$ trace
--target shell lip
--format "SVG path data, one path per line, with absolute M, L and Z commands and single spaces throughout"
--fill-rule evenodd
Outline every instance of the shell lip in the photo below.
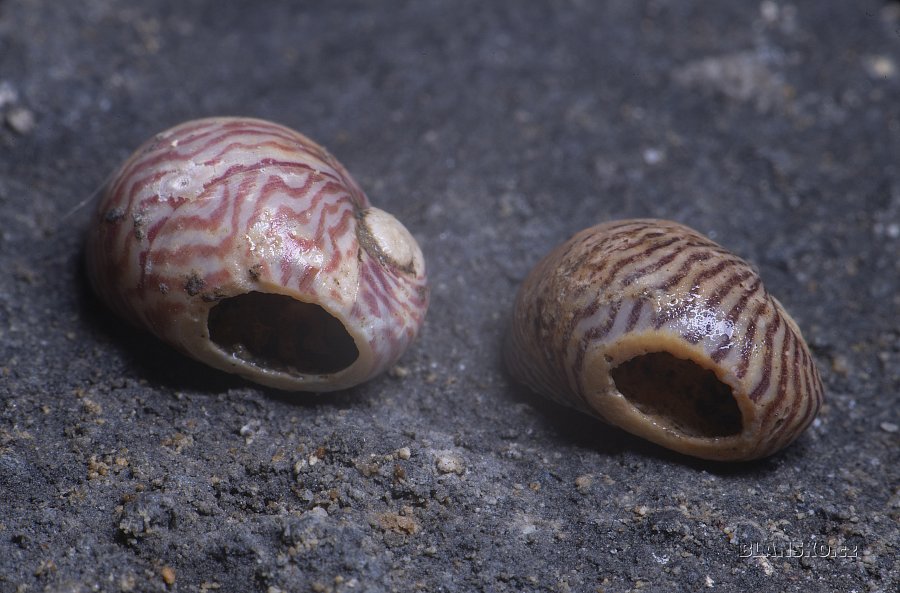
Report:
M 373 351 L 364 327 L 353 322 L 338 308 L 316 299 L 286 292 L 275 285 L 254 287 L 254 290 L 242 291 L 219 300 L 205 309 L 203 321 L 205 352 L 208 362 L 214 366 L 264 385 L 288 391 L 335 391 L 356 385 L 369 374 L 372 365 Z M 275 364 L 266 364 L 266 357 L 251 354 L 247 355 L 217 342 L 213 337 L 210 328 L 210 316 L 216 306 L 230 299 L 256 294 L 272 297 L 283 297 L 293 302 L 317 307 L 339 325 L 356 350 L 352 361 L 334 370 L 320 372 L 301 370 L 287 363 Z
M 588 358 L 592 361 L 586 369 L 585 399 L 592 412 L 602 417 L 608 422 L 634 434 L 663 446 L 691 456 L 717 460 L 747 459 L 761 456 L 755 449 L 753 431 L 758 415 L 752 403 L 741 388 L 740 383 L 727 368 L 717 365 L 700 349 L 686 348 L 683 342 L 666 340 L 664 336 L 655 335 L 650 339 L 639 337 L 621 341 Z M 680 395 L 676 389 L 662 383 L 667 380 L 677 385 L 670 374 L 685 370 L 679 365 L 695 367 L 689 380 L 705 382 L 705 386 L 698 386 L 695 390 L 714 389 L 711 395 L 697 394 L 691 404 L 703 413 L 692 414 L 675 408 L 686 405 L 674 399 L 668 401 L 664 396 Z M 628 363 L 655 355 L 664 355 L 672 359 L 671 366 L 660 366 L 655 362 L 635 369 L 634 373 L 650 381 L 646 389 L 660 389 L 664 394 L 635 395 L 624 382 L 630 380 L 620 375 L 618 384 L 614 375 Z M 719 401 L 707 399 L 715 396 Z
M 621 404 L 617 406 L 608 404 L 608 409 L 618 409 L 618 411 L 604 413 L 604 418 L 609 422 L 631 433 L 670 449 L 692 456 L 715 460 L 731 460 L 757 457 L 748 453 L 752 446 L 745 428 L 736 434 L 721 436 L 704 436 L 688 434 L 672 423 L 654 415 L 646 414 L 630 404 L 622 394 L 616 393 L 608 397 L 621 400 Z

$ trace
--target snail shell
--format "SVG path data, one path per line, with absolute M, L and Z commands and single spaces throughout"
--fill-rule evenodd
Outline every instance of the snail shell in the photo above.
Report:
M 582 231 L 550 253 L 531 272 L 519 291 L 505 355 L 509 370 L 536 391 L 663 446 L 692 456 L 717 460 L 743 460 L 764 457 L 788 445 L 812 422 L 824 398 L 821 382 L 800 330 L 778 301 L 769 295 L 751 266 L 692 229 L 670 221 L 641 219 L 606 223 Z
M 266 121 L 243 118 L 214 118 L 186 122 L 155 136 L 133 154 L 103 190 L 87 239 L 87 270 L 94 289 L 115 312 L 200 361 L 268 386 L 289 390 L 330 391 L 357 385 L 390 367 L 414 338 L 426 314 L 428 299 L 424 257 L 412 235 L 392 215 L 373 207 L 343 166 L 323 148 L 294 130 Z

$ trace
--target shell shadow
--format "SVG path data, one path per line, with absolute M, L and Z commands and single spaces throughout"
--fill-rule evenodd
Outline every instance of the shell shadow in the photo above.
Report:
M 611 456 L 629 453 L 722 476 L 749 476 L 765 474 L 775 470 L 781 465 L 785 455 L 800 447 L 799 443 L 791 447 L 788 453 L 781 452 L 766 458 L 742 462 L 708 460 L 692 457 L 663 447 L 574 409 L 552 401 L 536 393 L 516 381 L 504 363 L 503 374 L 509 382 L 509 390 L 512 398 L 533 408 L 546 428 L 571 444 Z M 506 337 L 501 339 L 500 347 L 504 348 Z
M 576 410 L 551 401 L 531 391 L 526 387 L 515 384 L 509 374 L 512 397 L 534 409 L 548 431 L 555 433 L 558 439 L 567 441 L 571 444 L 611 456 L 629 453 L 722 476 L 748 476 L 765 474 L 775 470 L 781 465 L 786 455 L 794 455 L 803 447 L 802 443 L 793 444 L 788 452 L 780 452 L 767 458 L 740 462 L 707 460 L 693 457 L 665 448 Z

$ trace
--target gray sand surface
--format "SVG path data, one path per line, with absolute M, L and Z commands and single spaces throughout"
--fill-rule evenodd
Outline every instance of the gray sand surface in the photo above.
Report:
M 900 1 L 689 2 L 666 0 L 287 2 L 0 0 L 0 592 L 180 591 L 185 592 L 519 591 L 590 592 L 797 591 L 896 592 L 900 579 L 900 413 Z M 90 293 L 81 261 L 93 190 L 145 138 L 181 121 L 212 114 L 265 117 L 297 129 L 326 145 L 356 177 L 374 203 L 399 217 L 419 240 L 428 262 L 432 305 L 421 336 L 392 372 L 350 391 L 318 396 L 268 390 L 204 367 L 115 318 Z M 826 388 L 826 405 L 812 427 L 788 450 L 754 464 L 709 463 L 674 454 L 531 394 L 504 373 L 500 349 L 519 282 L 543 254 L 581 228 L 606 220 L 647 216 L 674 219 L 696 228 L 753 263 L 805 333 Z

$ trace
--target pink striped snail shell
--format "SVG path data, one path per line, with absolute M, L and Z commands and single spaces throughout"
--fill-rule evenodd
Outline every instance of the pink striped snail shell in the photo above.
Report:
M 411 234 L 395 217 L 374 207 L 342 165 L 322 147 L 296 131 L 264 120 L 244 118 L 212 118 L 186 122 L 154 136 L 133 154 L 104 188 L 88 234 L 86 250 L 88 275 L 97 294 L 117 314 L 208 365 L 274 388 L 295 391 L 331 391 L 355 386 L 390 367 L 413 340 L 423 322 L 429 300 L 423 254 Z
M 581 231 L 547 255 L 529 274 L 518 293 L 511 329 L 505 347 L 505 358 L 511 373 L 536 391 L 660 445 L 685 454 L 711 460 L 747 460 L 768 456 L 792 442 L 813 420 L 823 400 L 823 386 L 799 328 L 777 300 L 768 294 L 752 266 L 692 229 L 666 220 L 638 219 L 606 223 Z

